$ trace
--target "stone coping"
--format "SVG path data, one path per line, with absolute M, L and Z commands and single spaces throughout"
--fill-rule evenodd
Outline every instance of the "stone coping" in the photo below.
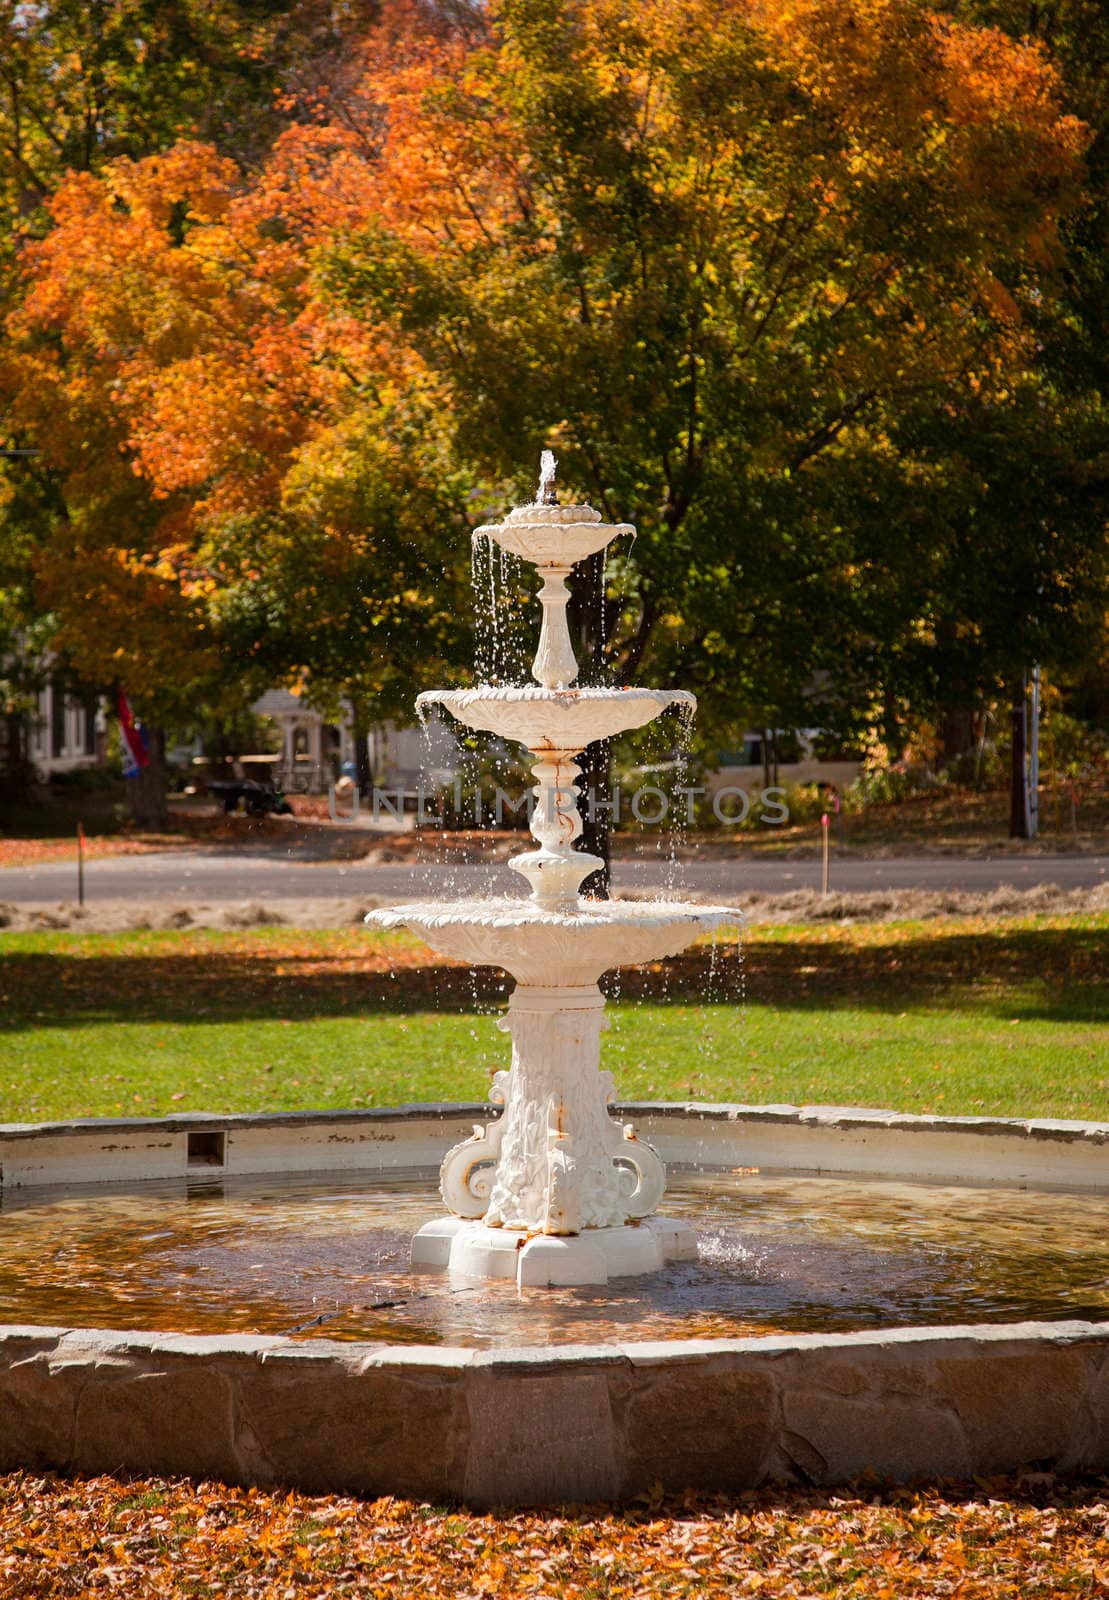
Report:
M 866 1476 L 886 1485 L 927 1477 L 969 1478 L 1031 1465 L 1054 1471 L 1101 1471 L 1109 1467 L 1109 1327 L 1085 1322 L 1030 1323 L 836 1334 L 487 1351 L 248 1336 L 196 1336 L 40 1327 L 0 1327 L 0 1468 L 151 1472 L 371 1495 L 394 1494 L 479 1507 L 626 1499 L 651 1488 L 731 1491 L 773 1482 L 831 1485 Z
M 829 1105 L 755 1104 L 742 1103 L 617 1101 L 612 1108 L 615 1116 L 750 1124 L 867 1129 L 886 1128 L 928 1133 L 967 1133 L 1069 1142 L 1078 1141 L 1094 1146 L 1109 1145 L 1109 1122 L 980 1116 L 956 1116 L 904 1113 L 887 1109 Z M 498 1117 L 502 1108 L 485 1102 L 428 1102 L 386 1107 L 254 1113 L 181 1112 L 165 1117 L 107 1117 L 28 1123 L 0 1123 L 0 1141 L 56 1138 L 60 1136 L 128 1132 L 226 1131 L 241 1128 L 306 1128 L 328 1124 L 369 1124 Z
M 709 1169 L 741 1166 L 842 1176 L 1103 1192 L 1109 1190 L 1109 1123 L 920 1115 L 853 1107 L 651 1102 L 621 1102 L 613 1108 L 671 1164 Z M 497 1107 L 476 1102 L 417 1104 L 367 1109 L 252 1113 L 186 1112 L 162 1118 L 124 1117 L 0 1125 L 0 1191 L 70 1184 L 122 1183 L 198 1176 L 376 1171 L 437 1167 L 448 1149 L 500 1113 Z
M 484 1102 L 462 1103 L 415 1103 L 391 1107 L 258 1113 L 179 1112 L 166 1117 L 114 1117 L 74 1119 L 35 1123 L 0 1123 L 0 1141 L 56 1138 L 71 1135 L 196 1131 L 226 1131 L 238 1128 L 302 1128 L 328 1124 L 397 1123 L 464 1117 L 487 1117 L 499 1115 L 501 1108 Z

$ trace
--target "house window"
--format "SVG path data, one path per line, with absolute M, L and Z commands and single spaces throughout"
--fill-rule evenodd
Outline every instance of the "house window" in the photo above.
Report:
M 84 735 L 83 742 L 85 755 L 92 756 L 96 755 L 96 707 L 94 702 L 89 702 L 83 709 L 84 726 L 83 731 Z

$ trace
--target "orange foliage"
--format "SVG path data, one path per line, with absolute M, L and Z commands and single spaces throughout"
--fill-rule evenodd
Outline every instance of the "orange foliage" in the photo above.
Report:
M 329 117 L 285 132 L 262 173 L 249 179 L 210 148 L 187 141 L 154 158 L 110 163 L 101 176 L 69 176 L 51 203 L 52 232 L 25 250 L 26 294 L 8 322 L 14 346 L 0 375 L 15 421 L 40 443 L 71 505 L 69 532 L 43 564 L 43 581 L 98 667 L 118 649 L 123 619 L 136 604 L 171 617 L 169 657 L 202 628 L 198 598 L 226 575 L 211 569 L 204 539 L 229 517 L 277 507 L 317 464 L 328 472 L 367 413 L 381 414 L 436 382 L 415 345 L 389 326 L 347 314 L 321 286 L 316 265 L 327 250 L 369 228 L 401 242 L 477 292 L 497 274 L 527 286 L 529 264 L 554 249 L 562 225 L 558 198 L 576 178 L 540 167 L 534 71 L 508 0 L 490 7 L 487 26 L 454 29 L 411 0 L 392 0 L 368 45 L 362 80 Z M 880 337 L 845 339 L 835 351 L 839 387 L 873 388 L 879 360 L 902 381 L 1018 354 L 1019 305 L 997 276 L 997 255 L 1035 267 L 1050 255 L 1059 201 L 1077 172 L 1085 131 L 1058 110 L 1058 84 L 1041 51 L 996 33 L 938 20 L 903 0 L 671 0 L 629 11 L 619 0 L 589 0 L 564 15 L 564 60 L 591 95 L 636 107 L 625 137 L 643 141 L 645 181 L 679 204 L 700 283 L 725 285 L 772 261 L 795 208 L 816 244 L 804 315 L 867 302 Z M 955 313 L 941 331 L 891 250 L 831 265 L 863 195 L 881 196 L 881 185 L 954 217 L 950 239 L 967 238 L 967 260 L 941 263 L 949 291 L 995 313 L 995 346 Z M 723 62 L 742 35 L 762 72 L 779 72 L 828 123 L 823 145 L 796 132 L 809 110 L 783 111 L 777 128 L 747 126 L 743 103 L 714 104 L 703 130 L 688 109 L 705 61 Z M 70 556 L 120 605 L 107 643 L 90 641 Z M 754 140 L 774 150 L 769 181 L 760 188 L 744 166 Z M 571 300 L 544 308 L 553 321 L 578 314 Z M 583 258 L 603 242 L 581 234 Z

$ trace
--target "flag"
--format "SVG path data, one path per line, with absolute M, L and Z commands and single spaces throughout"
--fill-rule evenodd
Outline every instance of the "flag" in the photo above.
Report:
M 136 777 L 149 763 L 148 741 L 145 729 L 135 722 L 130 704 L 126 695 L 121 688 L 118 695 L 118 711 L 121 735 L 123 773 L 125 777 Z

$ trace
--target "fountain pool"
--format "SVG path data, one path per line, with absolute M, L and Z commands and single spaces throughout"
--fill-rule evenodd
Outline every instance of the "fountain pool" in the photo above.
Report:
M 837 1483 L 868 1472 L 882 1482 L 1007 1470 L 1030 1463 L 1056 1470 L 1109 1467 L 1109 1324 L 1106 1320 L 1109 1126 L 910 1116 L 848 1109 L 645 1104 L 623 1108 L 670 1167 L 669 1209 L 696 1235 L 700 1256 L 606 1284 L 521 1289 L 511 1280 L 463 1281 L 438 1269 L 411 1270 L 408 1239 L 439 1207 L 430 1173 L 487 1106 L 410 1107 L 357 1112 L 128 1120 L 0 1128 L 3 1325 L 0 1329 L 0 1467 L 151 1471 L 488 1505 L 622 1497 L 663 1486 L 730 1489 L 774 1479 Z
M 1109 1318 L 1109 1197 L 751 1171 L 677 1169 L 671 1176 L 668 1205 L 698 1236 L 698 1260 L 668 1263 L 655 1276 L 521 1294 L 510 1280 L 465 1284 L 409 1267 L 408 1236 L 437 1212 L 433 1173 L 262 1176 L 19 1192 L 5 1200 L 0 1297 L 19 1321 L 210 1334 L 248 1333 L 490 1349 L 605 1343 L 624 1338 L 674 1340 L 1075 1317 Z

